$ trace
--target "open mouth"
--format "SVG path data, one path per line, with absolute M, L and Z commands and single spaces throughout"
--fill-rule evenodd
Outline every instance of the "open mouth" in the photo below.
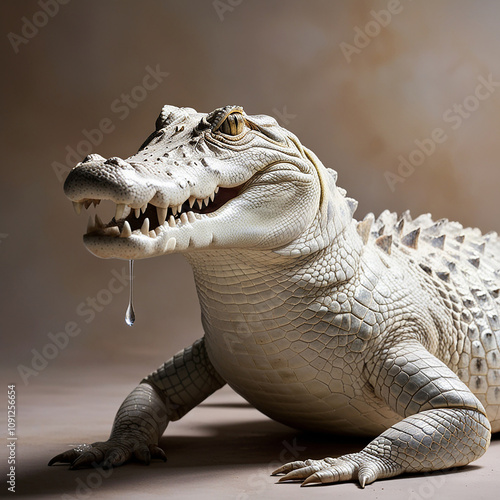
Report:
M 243 185 L 230 188 L 216 188 L 212 195 L 202 199 L 191 197 L 179 205 L 166 207 L 159 207 L 149 202 L 138 208 L 123 204 L 116 204 L 115 215 L 108 223 L 103 223 L 98 214 L 95 215 L 94 219 L 90 216 L 85 236 L 102 236 L 128 238 L 134 233 L 138 236 L 143 235 L 154 239 L 165 227 L 175 228 L 188 223 L 192 223 L 215 212 L 241 192 Z M 76 214 L 80 214 L 83 208 L 87 209 L 92 205 L 96 206 L 103 200 L 96 198 L 86 198 L 73 203 Z

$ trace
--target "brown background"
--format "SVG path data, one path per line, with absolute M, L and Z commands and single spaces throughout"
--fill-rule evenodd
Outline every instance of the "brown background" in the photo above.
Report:
M 107 289 L 113 270 L 121 272 L 125 262 L 98 260 L 86 251 L 80 240 L 86 226 L 86 216 L 77 217 L 65 197 L 53 164 L 64 164 L 68 148 L 75 148 L 86 140 L 83 130 L 94 130 L 105 117 L 114 125 L 93 150 L 105 156 L 131 156 L 151 131 L 162 104 L 189 106 L 205 113 L 225 104 L 241 104 L 249 114 L 271 114 L 292 131 L 329 166 L 339 171 L 339 185 L 360 202 L 357 217 L 387 209 L 400 212 L 409 208 L 413 215 L 428 212 L 486 230 L 500 230 L 498 193 L 500 145 L 500 87 L 496 90 L 454 131 L 442 113 L 474 94 L 480 76 L 500 82 L 500 2 L 453 0 L 403 1 L 387 26 L 347 62 L 339 44 L 353 44 L 356 32 L 373 20 L 372 10 L 379 11 L 398 1 L 184 1 L 70 1 L 15 52 L 8 34 L 22 35 L 23 26 L 42 10 L 38 1 L 3 1 L 0 21 L 2 36 L 1 121 L 0 250 L 2 373 L 6 382 L 18 382 L 20 394 L 90 384 L 90 380 L 105 380 L 109 369 L 129 387 L 170 356 L 202 335 L 197 299 L 189 267 L 180 255 L 136 262 L 136 325 L 131 329 L 123 322 L 128 290 L 124 289 L 89 322 L 78 311 L 79 304 Z M 438 127 L 446 130 L 447 140 L 391 192 L 383 172 L 397 172 L 399 154 L 407 157 L 416 147 L 414 141 L 426 138 Z M 60 332 L 73 320 L 82 331 L 24 386 L 17 366 L 31 367 L 33 350 L 42 351 L 49 341 L 48 334 Z M 141 83 L 149 66 L 170 74 L 124 117 L 113 110 L 112 103 Z M 79 405 L 76 392 L 71 404 Z

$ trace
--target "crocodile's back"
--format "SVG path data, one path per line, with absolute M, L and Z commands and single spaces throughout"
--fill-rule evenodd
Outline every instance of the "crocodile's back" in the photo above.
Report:
M 370 239 L 390 253 L 392 257 L 401 261 L 403 265 L 416 269 L 422 287 L 428 291 L 428 296 L 441 305 L 438 309 L 447 312 L 433 318 L 438 331 L 436 355 L 451 368 L 472 391 L 485 407 L 494 431 L 500 431 L 500 239 L 496 233 L 481 234 L 478 229 L 464 228 L 460 224 L 443 219 L 435 222 L 428 213 L 412 220 L 408 212 L 401 217 L 385 210 L 371 226 Z

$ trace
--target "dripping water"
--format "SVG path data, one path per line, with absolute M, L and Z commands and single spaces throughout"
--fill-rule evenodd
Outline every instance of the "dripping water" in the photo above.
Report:
M 129 260 L 129 278 L 130 284 L 129 297 L 129 301 L 125 317 L 125 321 L 128 326 L 133 326 L 135 319 L 135 314 L 133 306 L 133 260 Z

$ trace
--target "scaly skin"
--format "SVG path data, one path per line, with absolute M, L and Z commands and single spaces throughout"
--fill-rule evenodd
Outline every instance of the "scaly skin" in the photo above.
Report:
M 326 168 L 296 137 L 267 116 L 247 116 L 240 107 L 229 106 L 205 115 L 189 109 L 166 106 L 157 121 L 157 128 L 136 155 L 125 160 L 91 155 L 71 171 L 64 187 L 76 210 L 105 199 L 117 204 L 117 216 L 108 224 L 91 220 L 84 241 L 89 251 L 102 258 L 138 259 L 177 252 L 184 253 L 192 266 L 201 307 L 205 336 L 148 377 L 129 395 L 117 413 L 110 440 L 67 451 L 49 462 L 68 462 L 74 468 L 99 463 L 107 467 L 119 465 L 134 457 L 149 464 L 150 458 L 165 458 L 157 443 L 169 422 L 183 416 L 226 382 L 263 413 L 290 426 L 318 431 L 378 436 L 360 452 L 335 458 L 292 462 L 277 469 L 281 481 L 301 480 L 303 485 L 357 479 L 363 487 L 379 478 L 464 465 L 482 456 L 489 444 L 491 432 L 500 430 L 500 261 L 500 244 L 496 234 L 485 235 L 444 220 L 435 222 L 427 215 L 414 219 L 385 212 L 375 221 L 371 214 L 359 223 L 352 218 L 357 203 L 336 186 L 336 172 Z

